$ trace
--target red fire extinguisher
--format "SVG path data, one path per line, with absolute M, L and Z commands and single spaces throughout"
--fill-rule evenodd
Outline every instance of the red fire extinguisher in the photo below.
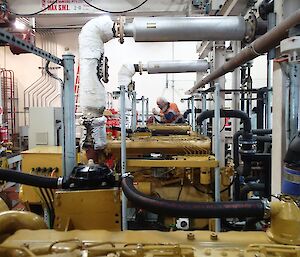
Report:
M 0 138 L 1 142 L 8 142 L 8 128 L 6 127 L 0 127 Z

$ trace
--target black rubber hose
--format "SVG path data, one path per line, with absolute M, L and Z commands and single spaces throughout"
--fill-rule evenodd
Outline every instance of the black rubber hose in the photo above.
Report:
M 265 189 L 265 184 L 263 183 L 248 183 L 241 189 L 240 194 L 240 199 L 243 200 L 247 200 L 247 194 L 252 191 L 256 191 L 263 192 Z
M 43 176 L 32 175 L 27 173 L 17 171 L 10 169 L 0 169 L 0 180 L 18 183 L 26 185 L 38 187 L 42 188 L 46 188 L 57 189 L 58 187 L 58 179 L 60 178 L 54 178 Z
M 183 117 L 185 119 L 187 119 L 188 115 L 192 112 L 192 109 L 188 109 L 184 112 Z M 195 113 L 201 113 L 202 111 L 202 109 L 195 108 Z
M 123 191 L 126 196 L 132 203 L 138 207 L 146 210 L 150 212 L 166 216 L 175 217 L 204 218 L 226 218 L 235 217 L 239 218 L 250 217 L 256 217 L 263 218 L 264 214 L 264 206 L 263 202 L 259 200 L 255 200 L 239 202 L 185 202 L 169 200 L 159 199 L 150 197 L 140 192 L 133 186 L 133 178 L 127 177 L 122 179 L 122 183 L 121 183 Z
M 239 110 L 225 110 L 221 109 L 220 111 L 220 115 L 223 119 L 224 117 L 233 118 L 240 118 L 242 121 L 244 125 L 244 129 L 245 133 L 250 133 L 251 131 L 251 121 L 249 117 L 246 113 Z M 203 111 L 197 118 L 196 121 L 199 126 L 201 126 L 203 121 L 206 119 L 215 117 L 214 116 L 214 110 Z
M 263 143 L 268 142 L 272 142 L 272 137 L 268 136 L 258 136 L 257 135 L 256 140 Z
M 239 140 L 238 142 L 239 136 L 240 136 L 244 133 L 243 130 L 238 130 L 233 136 L 233 154 L 234 164 L 235 170 L 239 165 Z M 252 134 L 259 135 L 263 135 L 272 134 L 272 129 L 257 129 L 255 130 L 251 130 Z

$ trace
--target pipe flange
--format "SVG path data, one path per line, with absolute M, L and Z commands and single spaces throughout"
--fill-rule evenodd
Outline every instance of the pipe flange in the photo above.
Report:
M 245 21 L 246 21 L 246 34 L 243 41 L 246 43 L 250 43 L 251 42 L 255 39 L 257 24 L 257 19 L 254 13 L 252 11 L 249 16 Z
M 299 63 L 300 59 L 300 36 L 293 36 L 295 37 L 290 37 L 281 41 L 280 46 L 280 50 L 282 54 L 286 54 L 288 57 L 288 61 L 290 62 Z
M 124 25 L 126 20 L 127 19 L 123 16 L 117 18 L 117 23 L 116 21 L 115 26 L 114 30 L 115 28 L 116 37 L 119 37 L 119 41 L 122 45 L 124 42 Z

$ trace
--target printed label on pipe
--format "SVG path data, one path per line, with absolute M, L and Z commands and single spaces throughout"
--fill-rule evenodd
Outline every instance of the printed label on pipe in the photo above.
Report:
M 156 28 L 156 23 L 154 22 L 150 22 L 152 23 L 147 23 L 147 28 Z

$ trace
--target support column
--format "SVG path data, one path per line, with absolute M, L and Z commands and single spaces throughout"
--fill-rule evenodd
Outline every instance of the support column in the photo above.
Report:
M 214 98 L 215 102 L 214 121 L 214 127 L 213 132 L 215 136 L 214 145 L 215 158 L 218 160 L 222 159 L 222 155 L 221 146 L 223 145 L 219 144 L 219 143 L 221 139 L 221 134 L 220 130 L 221 128 L 220 107 L 221 102 L 220 91 L 220 85 L 217 83 L 215 83 L 215 89 Z M 215 168 L 215 202 L 220 202 L 221 199 L 220 194 L 220 161 L 218 167 Z M 220 219 L 215 219 L 215 231 L 220 233 L 221 229 L 221 223 Z
M 149 98 L 146 98 L 146 114 L 145 112 L 146 122 L 149 118 Z
M 70 54 L 63 55 L 64 79 L 64 85 L 62 89 L 62 96 L 63 118 L 63 122 L 62 128 L 63 138 L 62 142 L 63 154 L 63 174 L 65 178 L 69 177 L 73 169 L 76 165 L 76 154 L 75 119 L 75 103 L 74 80 L 74 55 Z
M 289 67 L 290 73 L 290 99 L 289 108 L 290 106 L 289 125 L 290 130 L 289 133 L 289 143 L 293 137 L 294 137 L 298 130 L 298 126 L 299 106 L 299 89 L 300 69 L 300 65 L 298 64 L 290 64 L 290 69 Z
M 137 123 L 136 108 L 136 91 L 133 91 L 132 94 L 132 122 L 131 126 L 133 132 L 134 131 L 136 130 Z
M 202 93 L 201 97 L 202 107 L 202 112 L 207 110 L 207 104 L 206 97 L 206 93 Z M 206 136 L 207 136 L 207 120 L 206 118 L 203 122 L 203 135 Z
M 192 130 L 195 131 L 195 98 L 193 95 L 191 98 L 191 117 L 192 115 L 191 120 Z
M 214 41 L 213 46 L 214 66 L 213 64 L 214 69 L 218 69 L 220 67 L 224 64 L 226 60 L 225 51 L 225 44 L 224 40 L 219 42 L 215 42 Z M 221 151 L 220 159 L 218 159 L 221 168 L 225 166 L 225 130 L 221 131 L 221 136 L 219 140 L 219 144 Z M 214 82 L 219 84 L 220 90 L 225 89 L 225 76 L 222 76 Z M 226 93 L 222 92 L 219 97 L 220 97 L 219 108 L 223 109 L 225 105 L 225 94 Z M 224 119 L 223 118 L 221 121 L 221 127 L 222 129 L 225 123 Z M 216 108 L 214 105 L 214 109 Z
M 142 103 L 142 111 L 141 118 L 142 122 L 141 125 L 144 126 L 145 126 L 145 98 L 143 95 L 141 99 Z
M 120 99 L 121 129 L 121 172 L 122 176 L 126 174 L 127 170 L 126 169 L 126 103 L 125 105 L 126 90 L 124 85 L 120 85 Z M 122 230 L 127 230 L 127 199 L 124 193 L 122 191 Z
M 241 77 L 241 73 L 240 68 L 238 68 L 234 70 L 232 74 L 232 89 L 237 90 L 235 89 L 240 89 Z M 231 108 L 234 110 L 240 110 L 240 96 L 239 92 L 233 92 L 232 95 L 232 103 Z M 232 137 L 240 128 L 238 119 L 231 119 L 231 131 Z M 234 56 L 238 54 L 241 50 L 241 42 L 239 41 L 232 41 L 232 45 L 233 51 Z

